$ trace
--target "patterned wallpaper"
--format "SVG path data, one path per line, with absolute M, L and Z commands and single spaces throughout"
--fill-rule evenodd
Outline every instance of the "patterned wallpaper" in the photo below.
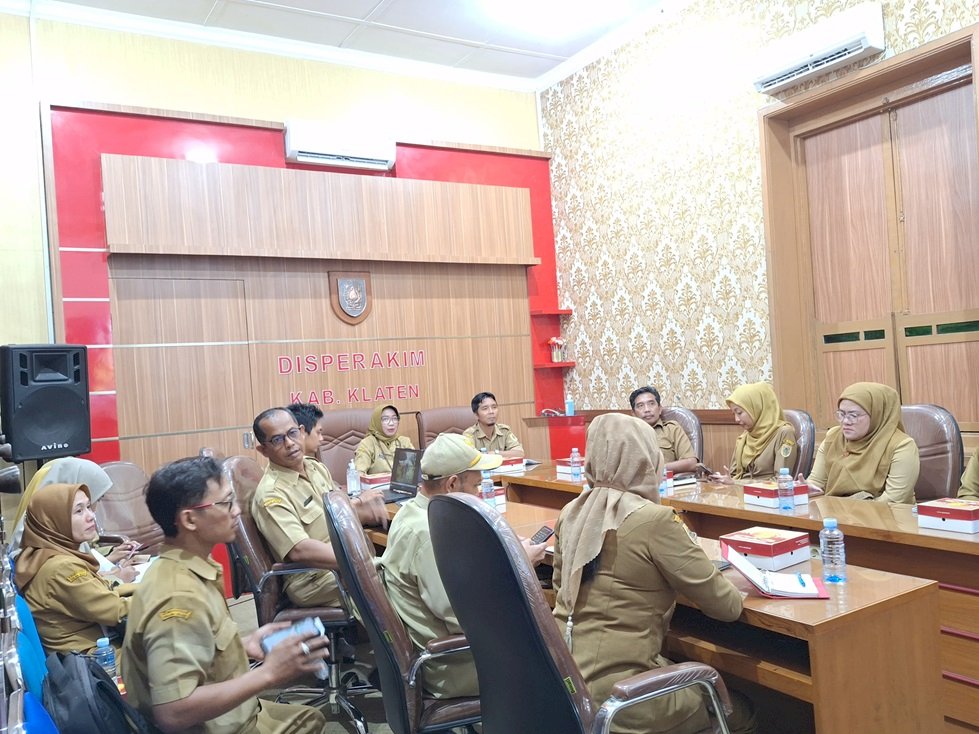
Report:
M 841 0 L 794 1 L 790 0 L 696 0 L 672 4 L 665 0 L 662 22 L 640 37 L 541 93 L 543 149 L 551 151 L 555 233 L 561 307 L 574 309 L 564 326 L 577 366 L 566 376 L 566 389 L 581 409 L 628 407 L 628 393 L 646 382 L 660 387 L 665 402 L 699 408 L 724 408 L 724 398 L 737 384 L 772 378 L 760 166 L 758 110 L 773 100 L 754 91 L 755 57 L 770 41 L 798 31 L 856 2 Z M 979 21 L 979 0 L 883 0 L 888 57 Z

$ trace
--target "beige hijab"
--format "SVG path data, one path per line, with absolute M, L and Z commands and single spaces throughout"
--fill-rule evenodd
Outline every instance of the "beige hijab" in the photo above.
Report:
M 587 450 L 584 470 L 588 488 L 564 508 L 560 517 L 560 546 L 562 557 L 562 581 L 558 594 L 568 610 L 573 610 L 578 594 L 584 567 L 600 554 L 607 533 L 618 529 L 628 516 L 648 502 L 658 502 L 660 481 L 663 473 L 663 460 L 654 429 L 642 420 L 621 414 L 604 414 L 592 421 L 587 432 Z
M 47 484 L 45 490 L 34 495 L 29 504 L 27 510 L 21 551 L 15 563 L 15 582 L 23 592 L 46 562 L 55 555 L 71 555 L 79 559 L 91 568 L 93 574 L 99 570 L 99 563 L 92 555 L 79 550 L 79 542 L 72 537 L 72 510 L 76 493 L 80 490 L 91 500 L 90 490 L 83 484 Z
M 731 476 L 737 479 L 743 477 L 754 459 L 766 449 L 780 429 L 789 424 L 784 420 L 784 415 L 772 386 L 764 382 L 740 385 L 725 399 L 728 406 L 736 405 L 749 414 L 754 422 L 751 430 L 742 432 L 737 439 L 734 452 L 734 464 L 731 468 Z
M 900 398 L 896 390 L 883 384 L 863 382 L 853 384 L 843 390 L 838 401 L 849 400 L 863 408 L 870 415 L 870 427 L 867 435 L 857 441 L 847 441 L 840 427 L 834 427 L 827 432 L 824 444 L 824 453 L 827 469 L 826 494 L 846 496 L 864 490 L 878 497 L 883 491 L 895 447 L 907 437 L 903 429 Z

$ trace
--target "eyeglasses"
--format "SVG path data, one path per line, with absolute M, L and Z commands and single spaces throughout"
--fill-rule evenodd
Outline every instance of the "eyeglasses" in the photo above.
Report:
M 867 413 L 858 411 L 851 411 L 847 412 L 838 410 L 834 413 L 836 418 L 840 423 L 848 422 L 846 423 L 854 423 L 868 415 Z
M 381 423 L 399 423 L 401 417 L 397 416 L 386 416 L 381 418 Z
M 233 490 L 226 500 L 205 503 L 189 507 L 190 510 L 202 510 L 213 506 L 222 507 L 226 507 L 226 510 L 230 513 L 231 509 L 237 502 L 237 496 Z
M 299 440 L 301 433 L 301 429 L 297 426 L 290 429 L 285 434 L 277 434 L 268 438 L 264 443 L 278 448 L 282 446 L 287 438 L 291 441 L 296 442 Z

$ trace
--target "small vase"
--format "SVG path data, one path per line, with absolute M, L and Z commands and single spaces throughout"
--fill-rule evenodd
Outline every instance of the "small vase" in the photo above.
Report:
M 551 345 L 551 358 L 552 362 L 557 363 L 564 361 L 564 347 L 557 345 Z

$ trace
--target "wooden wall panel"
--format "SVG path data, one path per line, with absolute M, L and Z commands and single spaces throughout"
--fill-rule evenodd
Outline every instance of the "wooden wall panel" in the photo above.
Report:
M 374 407 L 378 393 L 408 415 L 423 408 L 465 404 L 481 389 L 495 392 L 504 411 L 501 420 L 515 426 L 530 456 L 548 458 L 547 431 L 524 429 L 522 418 L 535 414 L 526 279 L 523 267 L 419 263 L 393 263 L 257 258 L 177 257 L 114 254 L 110 256 L 120 436 L 126 455 L 146 457 L 145 467 L 195 452 L 221 435 L 221 450 L 241 453 L 241 433 L 250 429 L 252 418 L 263 409 L 295 399 L 318 402 L 322 408 Z M 329 271 L 370 269 L 374 299 L 370 316 L 359 325 L 349 325 L 336 318 L 329 304 Z M 375 351 L 381 362 L 372 366 Z
M 897 159 L 903 206 L 903 221 L 910 313 L 927 313 L 962 310 L 979 307 L 979 199 L 979 157 L 977 153 L 976 104 L 973 84 L 966 84 L 900 108 L 895 112 Z
M 264 463 L 263 459 L 253 450 L 243 448 L 242 430 L 207 431 L 177 434 L 163 438 L 154 436 L 123 438 L 120 441 L 121 460 L 133 462 L 150 474 L 165 463 L 181 458 L 198 455 L 201 448 L 206 447 L 223 456 L 245 455 Z
M 891 350 L 877 349 L 859 349 L 861 350 L 827 352 L 823 355 L 824 375 L 825 382 L 824 388 L 830 404 L 825 406 L 814 406 L 816 410 L 810 410 L 816 420 L 817 424 L 822 426 L 835 424 L 829 417 L 836 409 L 838 398 L 843 389 L 854 382 L 866 381 L 888 384 L 897 389 L 893 376 L 893 369 L 888 369 L 888 360 L 893 361 Z
M 905 403 L 935 403 L 948 409 L 961 424 L 979 423 L 979 387 L 971 369 L 973 365 L 979 364 L 979 340 L 955 343 L 910 345 L 906 349 L 907 374 L 903 376 L 906 387 L 903 397 Z M 936 375 L 941 375 L 945 379 L 936 379 Z M 976 427 L 966 427 L 972 430 Z
M 816 320 L 823 322 L 843 322 L 882 317 L 891 311 L 890 273 L 887 231 L 881 122 L 879 117 L 869 117 L 813 136 L 803 141 L 809 204 L 810 241 Z
M 114 155 L 102 155 L 102 166 L 107 237 L 110 253 L 222 255 L 300 258 L 438 262 L 536 264 L 532 240 L 529 189 L 328 173 L 264 167 Z

